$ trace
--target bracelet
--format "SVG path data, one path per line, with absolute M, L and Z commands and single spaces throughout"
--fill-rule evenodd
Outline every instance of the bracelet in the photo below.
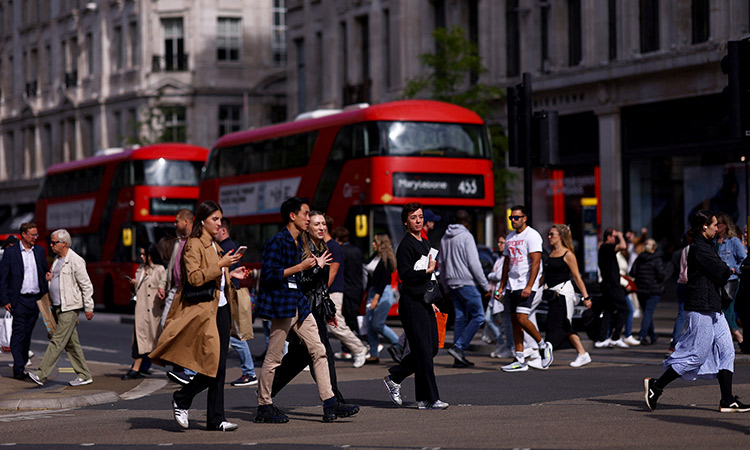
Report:
M 581 300 L 586 301 L 590 301 L 591 297 L 589 296 L 585 297 Z

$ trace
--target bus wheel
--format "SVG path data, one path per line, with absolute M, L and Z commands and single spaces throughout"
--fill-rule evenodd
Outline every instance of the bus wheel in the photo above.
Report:
M 103 302 L 105 306 L 105 310 L 109 312 L 114 312 L 115 307 L 114 302 L 114 293 L 113 282 L 111 276 L 107 276 L 105 279 L 103 293 Z

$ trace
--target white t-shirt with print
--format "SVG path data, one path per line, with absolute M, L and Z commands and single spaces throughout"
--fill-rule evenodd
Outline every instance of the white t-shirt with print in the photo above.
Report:
M 522 290 L 527 286 L 530 269 L 530 263 L 529 254 L 536 252 L 542 253 L 542 236 L 534 229 L 527 226 L 525 230 L 519 234 L 515 231 L 511 232 L 506 239 L 506 246 L 503 254 L 508 258 L 509 264 L 509 268 L 507 288 L 512 291 Z M 540 260 L 539 272 L 532 289 L 536 290 L 543 271 Z

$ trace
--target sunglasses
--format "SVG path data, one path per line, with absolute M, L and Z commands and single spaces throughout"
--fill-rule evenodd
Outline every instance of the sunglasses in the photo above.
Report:
M 509 218 L 510 220 L 515 221 L 519 220 L 524 217 L 527 217 L 524 215 L 510 215 Z
M 62 241 L 50 241 L 50 245 L 54 246 L 55 245 L 61 242 Z

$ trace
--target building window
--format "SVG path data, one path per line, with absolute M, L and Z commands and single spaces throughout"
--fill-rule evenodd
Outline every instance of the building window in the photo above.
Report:
M 297 68 L 298 108 L 299 113 L 306 111 L 306 82 L 305 63 L 304 42 L 303 38 L 295 40 L 295 44 L 297 55 Z
M 93 38 L 93 34 L 89 32 L 86 35 L 86 48 L 87 60 L 88 76 L 93 76 L 95 72 L 94 49 L 95 44 Z
M 582 34 L 581 27 L 582 23 L 581 14 L 581 0 L 569 0 L 568 5 L 568 65 L 572 67 L 580 65 L 582 58 Z
M 124 138 L 123 133 L 122 119 L 121 112 L 117 111 L 113 113 L 114 130 L 115 134 L 113 138 L 113 142 L 115 143 L 115 146 L 121 146 Z
M 540 22 L 541 58 L 541 69 L 542 73 L 548 73 L 550 64 L 549 59 L 549 20 L 550 4 L 546 2 L 540 4 L 540 14 L 541 18 Z
M 639 0 L 640 24 L 640 47 L 641 53 L 646 53 L 655 51 L 659 49 L 659 0 Z
M 171 106 L 169 107 L 161 107 L 164 121 L 163 136 L 163 141 L 168 142 L 185 142 L 187 137 L 186 128 L 186 108 L 182 106 Z
M 287 26 L 286 21 L 286 11 L 285 0 L 273 0 L 272 13 L 272 41 L 271 43 L 272 47 L 273 63 L 277 66 L 282 66 L 286 65 L 287 56 L 286 39 Z
M 469 0 L 469 19 L 468 38 L 478 51 L 479 49 L 479 11 L 478 0 Z M 472 70 L 469 75 L 469 80 L 471 85 L 475 85 L 479 79 L 479 75 L 476 71 Z
M 236 18 L 218 18 L 217 45 L 217 57 L 219 61 L 238 61 L 240 58 L 240 47 L 241 27 L 240 19 Z
M 692 0 L 691 10 L 692 20 L 692 43 L 695 44 L 708 41 L 710 30 L 710 20 L 709 0 Z
M 242 112 L 242 105 L 219 105 L 219 137 L 229 133 L 235 132 L 241 130 Z
M 616 8 L 617 4 L 617 0 L 608 0 L 608 52 L 609 60 L 613 61 L 617 59 L 617 13 Z
M 340 26 L 341 32 L 341 46 L 342 62 L 341 66 L 342 68 L 342 80 L 345 87 L 349 84 L 349 75 L 348 64 L 349 60 L 348 55 L 348 40 L 347 23 L 344 21 L 342 21 Z
M 187 70 L 187 55 L 185 51 L 183 20 L 182 18 L 175 18 L 171 19 L 163 19 L 162 23 L 164 34 L 164 61 L 154 65 L 156 71 L 162 70 L 169 71 L 183 71 Z
M 442 28 L 446 28 L 446 15 L 445 0 L 433 0 L 434 24 L 434 29 Z
M 137 22 L 130 22 L 129 25 L 129 34 L 128 32 L 130 47 L 130 67 L 135 68 L 139 66 L 139 42 L 138 29 Z
M 128 111 L 127 123 L 128 131 L 128 135 L 132 143 L 138 141 L 140 125 L 137 120 L 137 112 L 135 108 L 129 108 Z
M 519 0 L 508 0 L 506 4 L 506 53 L 507 57 L 506 70 L 507 77 L 515 77 L 519 75 L 520 71 L 520 35 L 519 12 Z
M 124 57 L 123 52 L 123 34 L 121 26 L 115 26 L 113 34 L 113 40 L 111 46 L 114 52 L 114 61 L 115 65 L 114 67 L 115 71 L 120 71 L 123 67 L 123 61 Z
M 385 74 L 385 84 L 388 89 L 392 86 L 392 73 L 391 75 L 392 67 L 391 61 L 392 55 L 391 27 L 390 18 L 390 13 L 388 9 L 383 9 L 384 35 L 384 39 L 383 46 L 384 50 Z
M 94 121 L 94 117 L 90 115 L 84 116 L 84 123 L 83 130 L 84 134 L 83 143 L 85 146 L 83 149 L 83 156 L 85 157 L 92 156 L 95 151 L 95 138 Z

